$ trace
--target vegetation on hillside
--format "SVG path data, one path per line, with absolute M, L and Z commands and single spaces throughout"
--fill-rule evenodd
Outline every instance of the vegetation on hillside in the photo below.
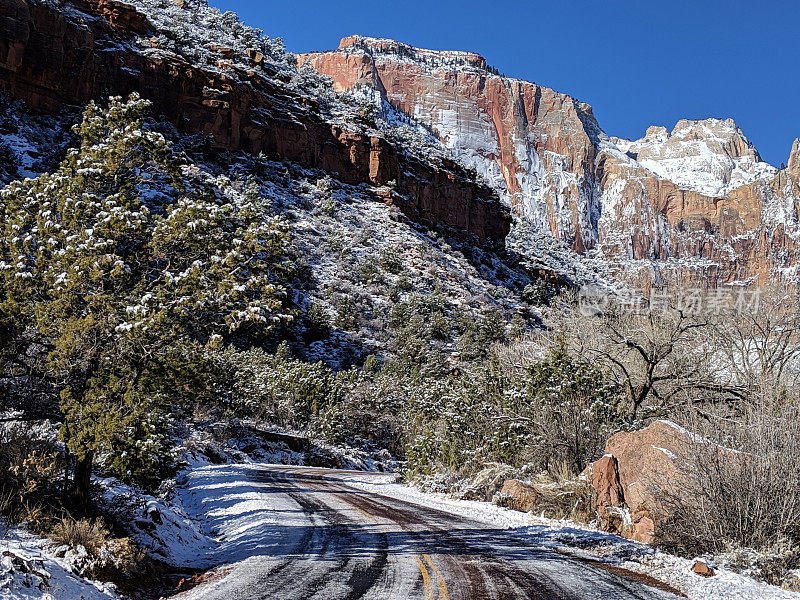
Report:
M 579 500 L 584 519 L 592 515 L 573 477 L 600 455 L 610 434 L 665 417 L 692 424 L 714 442 L 754 457 L 753 461 L 728 465 L 712 456 L 696 456 L 700 476 L 693 503 L 682 500 L 670 529 L 660 532 L 662 543 L 685 552 L 719 550 L 727 544 L 795 551 L 800 494 L 796 465 L 797 364 L 800 330 L 793 295 L 778 287 L 756 304 L 700 314 L 681 307 L 676 290 L 667 290 L 664 310 L 629 311 L 610 306 L 600 314 L 583 314 L 569 293 L 536 281 L 476 248 L 469 260 L 494 302 L 474 302 L 451 297 L 454 289 L 430 260 L 431 239 L 420 235 L 412 253 L 426 269 L 421 277 L 396 252 L 372 250 L 367 229 L 360 232 L 363 247 L 356 251 L 335 230 L 353 219 L 343 188 L 326 176 L 313 184 L 287 166 L 252 164 L 252 177 L 221 174 L 192 159 L 147 119 L 146 100 L 112 98 L 106 108 L 90 103 L 75 131 L 79 143 L 51 173 L 9 184 L 0 193 L 4 232 L 0 241 L 0 366 L 6 405 L 23 409 L 23 419 L 52 419 L 60 424 L 60 443 L 19 422 L 0 433 L 0 513 L 36 524 L 60 539 L 91 538 L 99 549 L 109 534 L 92 516 L 90 485 L 93 469 L 153 492 L 177 471 L 185 426 L 196 418 L 243 419 L 305 433 L 336 443 L 384 449 L 401 459 L 405 477 L 421 481 L 445 474 L 467 480 L 488 464 L 501 464 L 548 480 L 572 483 L 568 493 L 550 495 L 553 506 Z M 312 347 L 358 334 L 374 342 L 344 362 L 309 360 Z M 302 254 L 293 244 L 292 222 L 310 228 L 294 212 L 314 217 L 321 236 L 317 247 Z M 266 190 L 279 180 L 308 200 L 308 206 L 278 206 Z M 313 260 L 330 259 L 340 281 L 315 282 Z M 534 328 L 533 306 L 547 318 Z

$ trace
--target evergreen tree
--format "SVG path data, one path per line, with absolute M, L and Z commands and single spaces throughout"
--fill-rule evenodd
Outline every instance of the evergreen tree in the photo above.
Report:
M 74 499 L 85 505 L 93 458 L 99 453 L 114 474 L 153 488 L 173 465 L 167 428 L 170 414 L 189 403 L 213 396 L 214 381 L 208 368 L 208 351 L 233 333 L 263 334 L 289 316 L 283 313 L 286 231 L 279 221 L 265 214 L 256 194 L 240 192 L 226 177 L 212 177 L 177 154 L 163 136 L 144 125 L 150 103 L 133 94 L 130 99 L 112 98 L 106 110 L 90 102 L 76 131 L 82 141 L 80 147 L 70 151 L 56 172 L 8 185 L 0 195 L 4 232 L 1 249 L 4 323 L 13 314 L 14 330 L 31 329 L 48 341 L 50 367 L 58 379 L 64 420 L 61 437 L 77 459 L 73 480 Z
M 520 397 L 522 404 L 517 411 L 525 415 L 535 425 L 532 429 L 531 443 L 538 447 L 536 454 L 547 458 L 542 466 L 553 467 L 564 461 L 578 473 L 585 467 L 586 463 L 597 455 L 606 439 L 623 421 L 624 405 L 620 388 L 604 371 L 594 365 L 571 356 L 562 338 L 558 339 L 548 355 L 543 360 L 534 363 L 528 368 L 526 393 Z

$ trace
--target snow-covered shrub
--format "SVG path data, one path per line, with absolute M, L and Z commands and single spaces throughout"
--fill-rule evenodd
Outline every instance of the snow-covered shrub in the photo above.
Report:
M 514 499 L 509 493 L 498 492 L 493 495 L 491 500 L 492 504 L 505 508 L 510 508 Z
M 797 542 L 784 539 L 777 542 L 770 547 L 762 549 L 755 557 L 754 564 L 755 569 L 748 574 L 761 581 L 795 591 L 800 591 L 800 548 Z
M 347 295 L 343 295 L 338 297 L 335 302 L 336 310 L 336 315 L 334 321 L 335 326 L 344 331 L 354 331 L 358 324 L 358 314 L 356 304 L 352 297 Z
M 406 427 L 407 472 L 411 475 L 426 474 L 442 469 L 455 470 L 465 476 L 478 471 L 486 462 L 498 462 L 514 466 L 528 465 L 540 470 L 560 470 L 566 462 L 571 473 L 581 472 L 587 461 L 600 457 L 606 438 L 624 421 L 620 390 L 600 368 L 570 356 L 562 344 L 557 344 L 528 364 L 522 357 L 507 349 L 502 362 L 495 355 L 500 345 L 489 346 L 486 359 L 448 360 L 435 369 L 428 365 L 418 371 L 389 362 L 383 369 L 396 378 L 403 377 L 405 386 L 416 391 L 409 396 L 406 421 L 415 425 Z M 424 390 L 436 390 L 435 400 L 425 401 Z M 404 358 L 401 354 L 397 362 L 402 366 Z
M 531 483 L 537 495 L 537 503 L 530 511 L 552 519 L 570 519 L 577 522 L 588 523 L 596 517 L 596 509 L 594 501 L 594 491 L 589 481 L 575 476 L 573 466 L 563 462 L 560 475 L 558 466 L 549 473 L 541 473 L 536 475 Z M 556 472 L 555 476 L 550 473 Z
M 571 357 L 564 342 L 558 339 L 544 360 L 535 362 L 528 367 L 524 393 L 518 408 L 511 411 L 522 416 L 528 415 L 534 425 L 524 451 L 525 460 L 550 469 L 566 462 L 577 474 L 590 461 L 601 455 L 606 439 L 624 422 L 624 404 L 620 387 L 604 371 L 593 364 Z
M 129 0 L 131 4 L 148 17 L 160 32 L 155 41 L 157 47 L 180 55 L 192 62 L 213 64 L 220 53 L 214 48 L 231 48 L 234 62 L 253 67 L 246 51 L 258 51 L 263 54 L 267 63 L 276 68 L 287 69 L 293 66 L 293 57 L 287 53 L 281 38 L 271 39 L 260 30 L 246 25 L 231 11 L 222 12 L 218 9 L 210 6 L 203 0 L 191 0 L 180 6 L 171 0 Z M 151 40 L 143 41 L 144 48 L 150 47 Z
M 505 317 L 498 311 L 491 309 L 483 312 L 478 318 L 465 314 L 459 314 L 458 323 L 461 333 L 458 346 L 462 358 L 468 360 L 477 360 L 485 356 L 492 344 L 507 341 Z
M 334 103 L 338 100 L 332 88 L 332 82 L 329 77 L 322 75 L 313 68 L 310 63 L 305 63 L 291 73 L 289 84 L 292 88 L 299 91 L 304 94 L 315 97 L 321 104 L 324 109 L 330 103 Z
M 440 342 L 457 331 L 457 325 L 451 317 L 452 309 L 447 300 L 439 293 L 427 295 L 420 293 L 412 293 L 406 298 L 394 304 L 389 317 L 389 325 L 394 335 L 394 346 L 398 363 L 410 369 L 442 363 L 439 355 L 442 350 Z
M 312 192 L 315 197 L 315 203 L 314 212 L 317 214 L 327 215 L 329 217 L 333 217 L 337 208 L 337 202 L 332 193 L 332 181 L 330 177 L 326 176 L 318 180 L 316 184 L 316 193 Z
M 548 285 L 544 280 L 537 280 L 523 288 L 522 297 L 528 303 L 536 306 L 548 304 L 555 296 L 557 292 L 553 285 Z
M 304 314 L 303 313 L 304 336 L 307 342 L 325 338 L 330 334 L 332 323 L 331 317 L 322 305 L 318 303 L 312 302 Z
M 229 351 L 226 358 L 235 369 L 235 376 L 233 404 L 240 414 L 249 414 L 258 419 L 290 429 L 304 430 L 313 425 L 313 420 L 323 411 L 337 402 L 338 389 L 335 374 L 321 363 L 310 363 L 294 358 L 286 344 L 282 344 L 274 355 L 257 348 L 243 352 Z

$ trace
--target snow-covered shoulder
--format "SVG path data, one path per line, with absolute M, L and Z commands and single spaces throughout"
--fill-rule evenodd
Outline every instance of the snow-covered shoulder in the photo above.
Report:
M 395 498 L 444 511 L 499 528 L 515 530 L 515 534 L 524 534 L 536 548 L 545 548 L 593 560 L 651 577 L 683 593 L 691 600 L 800 600 L 800 594 L 762 583 L 715 565 L 716 576 L 707 578 L 692 572 L 694 561 L 664 553 L 648 545 L 635 542 L 574 522 L 548 519 L 529 513 L 524 513 L 482 502 L 452 499 L 442 494 L 435 494 L 397 483 L 392 474 L 350 473 L 345 481 L 352 486 L 384 496 Z
M 31 533 L 21 528 L 15 527 L 7 530 L 4 535 L 0 535 L 0 598 L 7 600 L 106 600 L 119 598 L 112 585 L 87 580 L 75 574 L 75 568 L 71 560 L 72 553 L 67 553 L 62 557 L 57 556 L 52 542 Z M 6 529 L 0 522 L 0 534 Z

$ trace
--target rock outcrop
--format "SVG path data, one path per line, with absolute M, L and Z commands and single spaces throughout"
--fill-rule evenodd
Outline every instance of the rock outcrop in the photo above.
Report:
M 508 508 L 523 512 L 529 512 L 539 504 L 541 497 L 534 486 L 516 479 L 509 479 L 504 482 L 499 494 L 506 496 L 508 500 L 505 504 Z
M 55 111 L 64 104 L 78 105 L 113 94 L 123 95 L 136 91 L 154 102 L 156 112 L 174 124 L 184 133 L 209 135 L 216 149 L 260 153 L 330 172 L 346 183 L 393 184 L 394 190 L 384 199 L 395 204 L 411 218 L 473 236 L 484 242 L 501 246 L 510 226 L 510 217 L 492 189 L 478 183 L 453 160 L 438 166 L 395 146 L 383 138 L 329 123 L 314 99 L 291 88 L 252 51 L 250 69 L 223 59 L 226 49 L 218 48 L 219 62 L 212 68 L 187 62 L 178 55 L 140 44 L 154 27 L 131 6 L 112 0 L 81 0 L 58 7 L 25 0 L 0 0 L 0 90 L 13 99 L 22 99 L 34 110 Z
M 693 489 L 692 470 L 698 455 L 698 446 L 708 443 L 671 422 L 665 421 L 656 421 L 640 431 L 618 433 L 611 437 L 606 444 L 606 455 L 591 465 L 587 471 L 594 489 L 596 506 L 604 528 L 634 540 L 650 543 L 655 539 L 659 523 L 670 517 L 673 499 L 681 498 L 685 491 Z
M 390 104 L 425 125 L 463 160 L 473 165 L 518 215 L 582 252 L 596 248 L 616 261 L 668 261 L 669 268 L 712 285 L 792 274 L 799 253 L 795 240 L 800 237 L 797 148 L 793 151 L 788 168 L 780 171 L 762 161 L 753 146 L 731 120 L 680 121 L 671 132 L 662 127 L 651 127 L 643 139 L 631 141 L 608 137 L 599 126 L 589 105 L 540 85 L 497 75 L 478 54 L 424 50 L 389 40 L 352 36 L 343 39 L 338 51 L 304 54 L 298 58 L 332 79 L 335 89 L 342 91 L 365 85 L 377 90 Z
M 696 559 L 693 564 L 692 568 L 692 572 L 703 577 L 712 577 L 716 575 L 715 569 L 710 566 L 705 560 L 701 559 Z
M 621 530 L 620 522 L 622 514 L 618 509 L 624 504 L 624 493 L 620 481 L 618 463 L 617 459 L 613 455 L 607 454 L 593 464 L 589 473 L 599 517 L 603 528 L 610 530 Z

